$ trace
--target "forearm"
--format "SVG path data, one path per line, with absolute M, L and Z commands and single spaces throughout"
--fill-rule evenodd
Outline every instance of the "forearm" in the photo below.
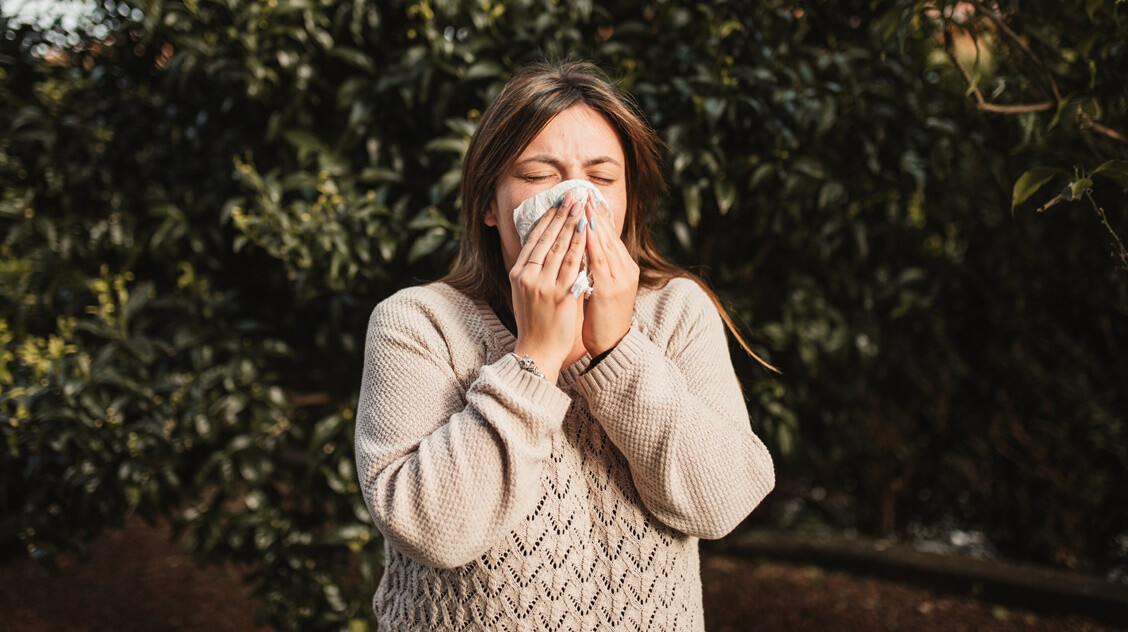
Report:
M 696 537 L 717 538 L 729 533 L 774 487 L 774 471 L 770 455 L 751 429 L 740 388 L 730 370 L 717 370 L 706 364 L 695 368 L 699 373 L 691 384 L 682 368 L 635 328 L 631 330 L 615 349 L 581 380 L 594 416 L 627 459 L 642 500 L 649 510 L 666 525 Z
M 357 446 L 365 497 L 375 522 L 389 542 L 405 554 L 431 566 L 457 567 L 470 561 L 492 546 L 535 502 L 542 464 L 551 452 L 551 436 L 559 426 L 571 400 L 554 386 L 520 369 L 510 356 L 484 368 L 463 397 L 432 381 L 433 394 L 408 402 L 391 392 L 365 397 L 358 415 Z M 414 388 L 429 384 L 423 379 Z

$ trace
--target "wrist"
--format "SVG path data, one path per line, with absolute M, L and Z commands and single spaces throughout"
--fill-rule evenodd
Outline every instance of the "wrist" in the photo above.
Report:
M 550 352 L 538 349 L 534 347 L 528 347 L 518 344 L 511 353 L 514 358 L 525 370 L 530 370 L 523 361 L 526 357 L 537 372 L 529 371 L 531 373 L 538 374 L 549 382 L 555 384 L 559 375 L 560 367 L 563 361 Z
M 550 368 L 558 368 L 563 362 L 565 354 L 553 351 L 539 346 L 524 344 L 519 339 L 512 352 L 519 357 L 529 356 L 537 365 L 543 371 Z
M 515 358 L 521 368 L 539 378 L 546 379 L 546 377 L 540 370 L 533 359 L 527 355 L 521 355 L 515 352 L 511 352 L 510 355 Z
M 615 348 L 626 336 L 630 332 L 629 327 L 620 334 L 601 341 L 596 341 L 592 346 L 588 348 L 588 352 L 594 357 L 605 355 Z

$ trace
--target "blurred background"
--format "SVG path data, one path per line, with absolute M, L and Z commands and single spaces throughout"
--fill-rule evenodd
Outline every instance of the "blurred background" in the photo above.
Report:
M 728 542 L 818 543 L 821 537 L 877 549 L 894 545 L 962 560 L 1036 565 L 1128 594 L 1128 63 L 1128 4 L 1120 0 L 843 0 L 743 1 L 593 0 L 2 0 L 0 62 L 0 576 L 31 559 L 79 574 L 84 553 L 138 519 L 170 530 L 193 561 L 238 570 L 261 623 L 281 629 L 366 629 L 383 548 L 358 491 L 352 437 L 367 317 L 375 303 L 400 288 L 441 277 L 459 239 L 457 186 L 461 160 L 482 111 L 516 67 L 537 59 L 591 58 L 628 91 L 667 146 L 668 193 L 652 229 L 665 252 L 712 283 L 759 353 L 783 371 L 772 375 L 733 348 L 754 427 L 776 456 L 779 486 Z M 736 585 L 759 567 L 709 557 L 706 586 Z M 854 629 L 888 629 L 877 617 Z

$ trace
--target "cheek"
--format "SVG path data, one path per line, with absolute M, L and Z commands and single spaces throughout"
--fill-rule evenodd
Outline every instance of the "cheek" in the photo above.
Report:
M 503 225 L 510 234 L 516 234 L 513 218 L 513 210 L 524 200 L 538 192 L 534 189 L 530 191 L 528 186 L 515 186 L 509 182 L 498 186 L 494 200 L 499 227 Z
M 622 235 L 626 217 L 627 201 L 625 191 L 616 191 L 606 195 L 609 207 L 614 217 L 615 224 L 618 234 Z
M 512 203 L 510 192 L 505 190 L 500 190 L 494 199 L 495 207 L 496 228 L 499 234 L 505 265 L 507 269 L 512 267 L 521 249 L 520 240 L 513 221 L 512 210 L 516 205 Z

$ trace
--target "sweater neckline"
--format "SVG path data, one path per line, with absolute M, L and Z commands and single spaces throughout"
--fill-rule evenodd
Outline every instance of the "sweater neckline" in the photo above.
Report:
M 467 297 L 472 301 L 485 328 L 499 348 L 505 353 L 511 353 L 516 346 L 516 338 L 509 330 L 485 300 L 480 298 Z M 557 385 L 573 385 L 587 368 L 592 359 L 590 353 L 585 352 L 585 354 L 569 366 L 561 368 L 560 375 Z

